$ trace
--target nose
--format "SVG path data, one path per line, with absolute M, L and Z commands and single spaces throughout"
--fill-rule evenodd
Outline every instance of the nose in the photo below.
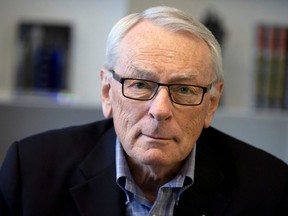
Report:
M 157 93 L 156 94 L 152 100 L 150 101 L 149 114 L 151 117 L 159 121 L 167 120 L 167 119 L 171 118 L 172 114 L 172 107 L 173 105 L 169 95 L 168 88 L 166 87 L 160 86 Z

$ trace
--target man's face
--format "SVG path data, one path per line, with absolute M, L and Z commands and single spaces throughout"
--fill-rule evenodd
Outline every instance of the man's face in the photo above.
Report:
M 205 94 L 202 104 L 197 106 L 184 106 L 173 103 L 170 99 L 167 87 L 161 86 L 153 99 L 148 101 L 138 101 L 125 98 L 122 94 L 122 87 L 120 83 L 113 79 L 108 80 L 102 80 L 102 91 L 104 114 L 108 117 L 113 117 L 116 132 L 124 149 L 128 156 L 128 160 L 141 165 L 164 166 L 171 166 L 178 165 L 188 156 L 197 140 L 203 128 L 209 126 L 218 104 L 222 84 L 214 86 L 220 91 L 213 98 L 209 93 Z M 206 87 L 213 82 L 209 48 L 204 41 L 198 39 L 190 34 L 172 33 L 147 21 L 143 21 L 130 30 L 120 44 L 120 54 L 114 69 L 116 73 L 125 78 L 139 78 L 163 83 L 174 84 L 194 84 Z

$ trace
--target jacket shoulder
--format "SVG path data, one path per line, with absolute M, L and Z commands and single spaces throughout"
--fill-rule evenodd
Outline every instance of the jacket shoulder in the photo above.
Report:
M 12 154 L 17 154 L 19 162 L 27 164 L 31 164 L 31 166 L 38 166 L 49 163 L 49 166 L 57 166 L 57 163 L 75 163 L 82 160 L 94 148 L 99 144 L 99 141 L 104 134 L 109 133 L 113 136 L 115 134 L 113 126 L 113 121 L 109 119 L 110 120 L 105 120 L 88 124 L 52 130 L 30 136 L 14 143 L 13 143 L 9 149 L 6 157 Z
M 251 158 L 258 158 L 258 157 L 266 159 L 270 161 L 271 162 L 282 164 L 287 168 L 287 164 L 273 155 L 267 152 L 252 145 L 235 138 L 227 134 L 212 127 L 209 128 L 204 130 L 200 138 L 201 142 L 204 142 L 210 146 L 215 151 L 219 153 L 223 152 L 223 154 L 228 152 L 232 153 L 233 152 L 241 157 L 241 156 L 245 156 L 247 159 Z
M 215 187 L 215 191 L 218 191 L 221 197 L 226 197 L 230 202 L 226 210 L 228 215 L 286 215 L 288 211 L 287 207 L 288 201 L 287 188 L 288 190 L 288 165 L 279 159 L 264 151 L 232 137 L 224 133 L 213 128 L 204 129 L 197 143 L 195 177 L 195 187 L 204 181 L 209 183 L 209 187 Z M 219 200 L 217 200 L 218 204 L 213 207 L 218 206 Z
M 220 131 L 212 127 L 204 130 L 199 139 L 199 146 L 197 143 L 197 150 L 205 149 L 204 152 L 208 149 L 219 164 L 227 170 L 234 170 L 235 174 L 238 170 L 239 172 L 244 171 L 248 173 L 250 171 L 252 176 L 254 176 L 261 170 L 262 173 L 267 175 L 279 173 L 284 174 L 288 179 L 288 165 L 284 162 L 278 158 L 267 152 L 261 149 L 255 147 L 250 144 L 244 142 Z
M 110 120 L 105 120 L 91 123 L 82 125 L 72 126 L 64 128 L 51 130 L 36 134 L 25 138 L 18 142 L 22 145 L 33 145 L 33 144 L 37 145 L 41 143 L 41 145 L 49 144 L 49 146 L 55 147 L 59 144 L 64 145 L 66 144 L 71 145 L 71 143 L 75 143 L 83 139 L 87 141 L 92 138 L 93 139 L 97 139 L 110 129 L 113 129 L 113 121 L 109 119 Z

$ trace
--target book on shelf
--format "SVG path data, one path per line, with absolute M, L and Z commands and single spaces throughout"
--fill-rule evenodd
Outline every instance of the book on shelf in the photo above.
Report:
M 48 23 L 41 23 L 34 21 L 36 22 L 22 22 L 18 26 L 17 56 L 16 89 L 19 92 L 51 92 L 55 93 L 67 90 L 68 83 L 67 85 L 68 74 L 70 46 L 71 32 L 71 28 L 68 24 Z
M 256 67 L 255 71 L 256 75 L 256 106 L 259 108 L 284 109 L 288 109 L 288 67 L 287 44 L 288 36 L 287 38 L 288 29 L 287 27 L 266 25 L 260 25 L 257 27 L 256 46 Z

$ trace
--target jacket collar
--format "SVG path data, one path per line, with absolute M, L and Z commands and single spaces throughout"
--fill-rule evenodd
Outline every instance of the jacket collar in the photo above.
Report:
M 125 210 L 125 194 L 121 190 L 116 183 L 115 156 L 115 143 L 116 137 L 114 129 L 111 128 L 106 132 L 98 142 L 96 146 L 82 163 L 80 166 L 81 173 L 78 178 L 78 184 L 70 189 L 73 198 L 81 215 L 89 216 L 102 215 L 124 215 L 123 211 Z M 101 161 L 101 164 L 96 162 Z
M 228 205 L 230 201 L 229 195 L 222 192 L 221 188 L 226 182 L 226 178 L 224 173 L 222 169 L 220 168 L 219 163 L 215 157 L 213 150 L 210 146 L 211 143 L 214 144 L 215 140 L 211 140 L 210 133 L 209 135 L 211 129 L 205 129 L 202 133 L 201 138 L 197 141 L 196 158 L 194 180 L 193 185 L 182 194 L 178 203 L 175 209 L 175 216 L 180 215 L 212 215 L 219 216 L 223 214 Z
M 115 216 L 125 215 L 125 194 L 116 183 L 115 148 L 116 135 L 112 127 L 103 135 L 99 142 L 93 150 L 87 157 L 80 166 L 81 173 L 78 177 L 78 184 L 69 190 L 72 195 L 81 215 L 89 216 L 100 215 L 111 215 Z M 175 209 L 175 215 L 187 215 L 191 213 L 191 215 L 222 215 L 230 200 L 229 195 L 222 193 L 219 189 L 225 182 L 225 176 L 218 164 L 213 152 L 208 143 L 215 142 L 209 138 L 209 128 L 201 136 L 197 143 L 195 171 L 194 182 L 191 188 L 190 188 L 182 194 L 178 205 Z M 102 164 L 97 164 L 96 161 L 102 161 Z
M 218 161 L 215 159 L 214 154 L 206 143 L 199 143 L 199 147 L 198 152 L 198 158 L 196 155 L 196 161 L 195 184 L 193 188 L 196 196 L 197 194 L 196 202 L 198 203 L 199 207 L 198 211 L 202 211 L 200 215 L 222 215 L 224 212 L 230 201 L 230 197 L 221 190 L 222 185 L 224 185 L 226 181 L 226 177 L 222 170 L 219 166 Z M 214 142 L 210 140 L 209 144 Z

